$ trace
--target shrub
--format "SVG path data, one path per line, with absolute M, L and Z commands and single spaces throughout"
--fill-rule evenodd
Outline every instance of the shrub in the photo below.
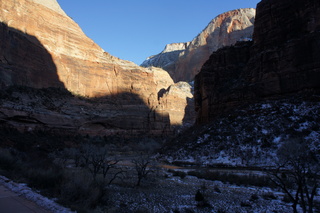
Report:
M 240 205 L 242 206 L 240 207 L 252 207 L 251 203 L 248 201 L 242 201 Z
M 0 168 L 6 171 L 11 171 L 16 170 L 19 164 L 16 162 L 18 161 L 8 149 L 1 149 L 0 152 Z
M 169 173 L 170 171 L 173 175 L 174 176 L 178 176 L 182 179 L 184 179 L 187 175 L 185 172 L 181 171 L 169 170 Z
M 195 197 L 195 201 L 199 202 L 204 201 L 204 198 L 203 194 L 199 191 L 201 190 L 197 190 Z
M 221 191 L 217 185 L 214 186 L 214 191 L 218 193 L 221 193 Z
M 290 197 L 286 194 L 285 194 L 282 200 L 283 202 L 287 203 L 291 203 L 292 201 Z
M 88 209 L 96 207 L 100 203 L 106 192 L 103 184 L 97 182 L 92 180 L 86 176 L 78 175 L 80 176 L 73 176 L 62 185 L 61 189 L 61 193 L 59 198 L 59 202 L 63 204 L 71 207 L 72 209 L 84 211 L 84 209 Z
M 259 196 L 255 193 L 251 195 L 250 200 L 251 201 L 255 201 L 259 199 Z
M 263 194 L 262 197 L 266 200 L 278 199 L 277 198 L 272 192 L 267 192 Z
M 55 188 L 56 186 L 61 184 L 64 178 L 64 174 L 63 173 L 60 169 L 56 168 L 50 168 L 46 169 L 42 168 L 30 168 L 25 171 L 28 182 L 32 188 L 33 187 L 34 187 L 42 189 Z
M 205 186 L 200 187 L 203 188 L 198 190 L 197 191 L 195 195 L 195 201 L 197 201 L 197 206 L 200 207 L 210 207 L 210 205 L 205 197 L 206 196 L 204 192 L 204 188 L 203 187 Z

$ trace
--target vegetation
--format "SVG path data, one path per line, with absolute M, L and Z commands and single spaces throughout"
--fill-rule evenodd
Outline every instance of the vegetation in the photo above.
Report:
M 0 151 L 0 173 L 15 181 L 27 183 L 31 187 L 40 190 L 44 195 L 57 198 L 60 203 L 79 212 L 89 212 L 99 206 L 103 206 L 107 205 L 108 197 L 108 186 L 118 179 L 118 184 L 124 181 L 122 177 L 127 172 L 133 170 L 129 168 L 118 166 L 120 160 L 109 152 L 114 151 L 117 142 L 119 142 L 119 138 L 94 137 L 73 136 L 66 134 L 59 134 L 55 132 L 51 132 L 37 131 L 22 133 L 14 129 L 6 127 L 2 127 L 0 133 L 1 138 Z M 138 172 L 134 177 L 139 184 L 132 184 L 132 188 L 135 185 L 141 185 L 141 180 L 145 179 L 152 169 L 150 158 L 143 155 L 131 161 L 136 165 L 132 168 Z M 131 141 L 133 142 L 128 141 L 127 145 L 134 144 L 136 139 Z M 141 147 L 136 147 L 137 150 L 141 150 Z
M 279 160 L 275 169 L 271 174 L 271 180 L 280 188 L 286 193 L 288 199 L 293 203 L 292 207 L 294 213 L 298 212 L 297 207 L 298 203 L 302 208 L 303 212 L 313 213 L 314 207 L 314 200 L 318 190 L 319 186 L 320 164 L 320 156 L 318 150 L 315 150 L 308 144 L 303 140 L 296 139 L 292 139 L 282 144 L 277 154 Z
M 145 155 L 139 154 L 141 155 L 137 157 L 132 160 L 132 162 L 134 165 L 135 170 L 137 174 L 137 182 L 136 186 L 140 186 L 141 182 L 141 180 L 147 178 L 148 174 L 153 171 L 149 168 L 149 167 L 151 163 L 151 159 L 149 155 Z

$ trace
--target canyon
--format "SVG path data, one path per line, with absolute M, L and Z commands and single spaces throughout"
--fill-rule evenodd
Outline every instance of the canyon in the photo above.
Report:
M 168 44 L 162 53 L 148 58 L 143 68 L 131 62 L 114 57 L 102 49 L 83 33 L 81 29 L 60 7 L 56 0 L 7 0 L 0 2 L 0 131 L 1 140 L 0 159 L 1 172 L 27 184 L 33 187 L 74 210 L 89 212 L 97 211 L 134 212 L 289 212 L 296 200 L 285 194 L 286 188 L 277 189 L 273 177 L 289 184 L 289 191 L 294 190 L 303 198 L 296 202 L 300 210 L 304 204 L 305 190 L 311 189 L 313 194 L 308 201 L 310 212 L 320 212 L 319 197 L 316 192 L 319 188 L 320 134 L 320 0 L 262 0 L 256 9 L 239 9 L 219 15 L 191 42 Z M 290 161 L 297 162 L 303 171 L 303 180 L 292 175 L 294 164 L 284 165 Z M 203 199 L 197 199 L 200 192 Z M 142 172 L 143 180 L 139 187 Z

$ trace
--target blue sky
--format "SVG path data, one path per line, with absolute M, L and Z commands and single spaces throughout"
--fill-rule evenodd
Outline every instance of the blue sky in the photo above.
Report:
M 178 42 L 185 42 L 190 41 L 202 31 L 213 18 L 222 13 L 231 10 L 241 8 L 255 8 L 257 3 L 261 0 L 160 0 L 90 0 L 79 0 L 75 1 L 69 0 L 57 0 L 62 8 L 72 19 L 78 23 L 87 36 L 93 40 L 107 52 L 122 59 L 132 61 L 140 65 L 148 56 L 156 54 L 162 51 L 166 44 Z

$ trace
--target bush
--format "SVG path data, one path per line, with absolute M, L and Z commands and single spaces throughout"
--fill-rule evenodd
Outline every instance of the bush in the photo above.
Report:
M 240 207 L 252 207 L 251 203 L 248 201 L 242 201 L 240 205 L 242 206 Z
M 285 194 L 282 200 L 283 202 L 287 203 L 291 203 L 292 201 L 290 197 L 286 194 Z
M 0 152 L 0 168 L 6 171 L 11 171 L 16 170 L 19 164 L 16 162 L 18 161 L 16 157 L 14 157 L 10 150 L 6 149 L 1 149 Z
M 206 198 L 207 196 L 205 192 L 206 188 L 207 189 L 205 185 L 202 185 L 201 188 L 202 189 L 198 189 L 195 195 L 195 201 L 197 201 L 197 207 L 202 207 L 200 208 L 207 207 L 211 207 Z
M 201 194 L 200 190 L 197 190 L 195 197 L 195 201 L 200 202 L 204 201 L 204 197 L 202 193 Z
M 218 193 L 221 193 L 221 191 L 217 185 L 214 186 L 214 191 Z
M 251 195 L 250 200 L 251 201 L 255 201 L 259 199 L 259 196 L 255 193 Z
M 80 175 L 78 176 L 73 176 L 62 185 L 61 189 L 61 193 L 59 198 L 59 202 L 70 207 L 71 208 L 78 211 L 83 211 L 96 207 L 101 201 L 105 194 L 104 185 L 100 183 L 94 182 L 88 177 L 84 175 Z
M 182 179 L 183 179 L 188 175 L 186 173 L 182 171 L 178 171 L 172 170 L 170 168 L 169 172 L 173 174 L 173 176 L 178 176 Z
M 46 169 L 42 168 L 30 168 L 24 173 L 26 173 L 26 177 L 31 187 L 35 187 L 39 189 L 43 189 L 54 188 L 62 183 L 64 176 L 63 172 L 60 169 L 56 168 L 50 168 Z
M 266 200 L 278 199 L 277 198 L 272 192 L 267 192 L 263 194 L 262 197 Z

